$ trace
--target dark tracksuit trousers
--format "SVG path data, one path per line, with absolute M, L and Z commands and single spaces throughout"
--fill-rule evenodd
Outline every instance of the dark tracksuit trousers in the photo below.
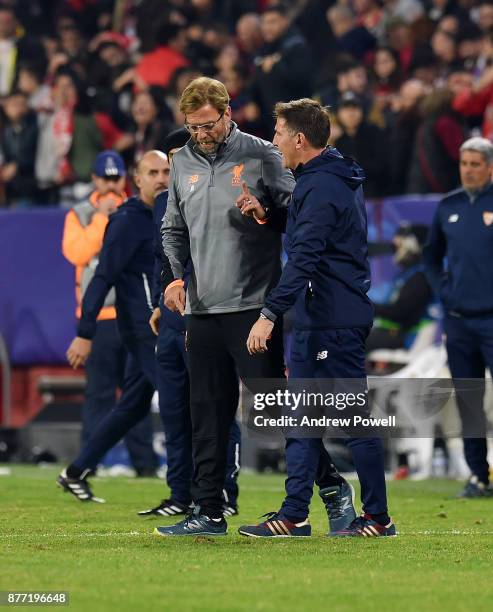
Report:
M 448 362 L 456 391 L 457 404 L 463 430 L 463 441 L 465 458 L 469 468 L 479 481 L 487 484 L 489 480 L 489 467 L 487 459 L 486 418 L 483 405 L 485 368 L 488 367 L 493 374 L 493 315 L 488 315 L 473 317 L 455 316 L 448 314 L 444 319 L 444 331 L 446 335 L 446 348 L 448 356 Z
M 221 517 L 222 491 L 227 468 L 228 440 L 235 415 L 238 397 L 238 376 L 243 380 L 259 378 L 284 378 L 284 367 L 282 325 L 276 325 L 266 353 L 250 356 L 245 343 L 251 328 L 259 316 L 260 309 L 255 309 L 226 314 L 194 315 L 187 316 L 187 341 L 191 396 L 190 400 L 192 425 L 194 474 L 192 485 L 192 496 L 204 513 L 212 517 Z
M 138 338 L 134 336 L 122 337 L 123 344 L 128 353 L 121 396 L 116 405 L 100 423 L 98 427 L 92 434 L 73 463 L 74 467 L 84 470 L 97 464 L 105 454 L 111 448 L 138 423 L 149 415 L 151 400 L 156 386 L 155 347 L 155 339 L 150 329 L 148 334 Z
M 294 330 L 292 339 L 291 353 L 290 378 L 365 379 L 365 342 L 369 330 L 358 328 L 306 331 Z M 303 521 L 308 516 L 309 506 L 313 491 L 314 482 L 323 487 L 323 480 L 329 469 L 330 458 L 324 448 L 322 438 L 288 438 L 286 444 L 286 461 L 287 467 L 286 496 L 281 509 L 282 514 L 294 522 Z M 351 451 L 361 487 L 361 496 L 364 512 L 370 514 L 378 514 L 387 512 L 386 487 L 385 483 L 383 446 L 380 438 L 363 437 L 359 438 L 347 438 L 346 443 Z M 327 358 L 317 359 L 318 354 L 327 350 Z
M 92 350 L 85 366 L 87 382 L 85 396 L 85 401 L 82 413 L 82 432 L 81 441 L 84 446 L 103 420 L 115 405 L 117 389 L 123 387 L 124 373 L 127 356 L 121 340 L 115 319 L 98 321 L 96 333 L 93 339 Z M 156 457 L 153 450 L 152 443 L 153 430 L 150 414 L 127 432 L 125 440 L 132 464 L 137 469 L 154 469 L 156 465 Z M 91 468 L 97 468 L 94 464 Z
M 157 367 L 157 378 L 160 413 L 165 431 L 167 459 L 167 482 L 171 492 L 171 498 L 185 505 L 191 502 L 191 487 L 193 472 L 192 447 L 192 424 L 190 410 L 190 386 L 188 372 L 188 354 L 185 349 L 185 332 L 173 328 L 161 323 L 156 349 Z M 241 434 L 233 413 L 233 421 L 230 429 L 227 456 L 226 476 L 223 480 L 223 497 L 228 505 L 237 505 L 238 491 L 237 478 L 239 470 Z M 231 407 L 235 410 L 238 403 L 238 384 L 236 384 L 236 395 L 231 397 Z

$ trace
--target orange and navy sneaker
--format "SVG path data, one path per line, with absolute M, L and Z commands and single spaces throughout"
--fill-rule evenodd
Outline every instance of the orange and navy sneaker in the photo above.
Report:
M 394 524 L 391 520 L 386 526 L 381 525 L 375 521 L 368 515 L 365 514 L 354 519 L 350 525 L 344 529 L 335 532 L 331 532 L 330 535 L 336 537 L 383 537 L 381 536 L 394 537 L 398 535 Z
M 279 512 L 270 512 L 262 516 L 268 519 L 257 525 L 245 525 L 240 527 L 238 531 L 241 535 L 258 538 L 261 537 L 307 537 L 311 535 L 311 528 L 308 519 L 298 523 L 294 523 L 281 516 Z

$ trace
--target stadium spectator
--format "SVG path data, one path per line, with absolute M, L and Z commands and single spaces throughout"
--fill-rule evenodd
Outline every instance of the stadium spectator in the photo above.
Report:
M 34 176 L 35 153 L 37 144 L 38 132 L 36 115 L 29 109 L 27 96 L 19 91 L 13 91 L 4 102 L 4 111 L 6 118 L 5 125 L 1 128 L 0 145 L 3 161 L 0 167 L 0 180 L 5 191 L 6 203 L 12 207 L 25 207 L 34 205 L 37 200 L 37 191 Z
M 53 104 L 51 93 L 51 89 L 48 84 L 44 83 L 44 68 L 32 63 L 22 64 L 19 70 L 18 81 L 18 89 L 28 97 L 28 106 L 36 113 L 48 112 L 52 110 Z
M 493 146 L 490 140 L 476 137 L 465 141 L 460 148 L 460 170 L 461 188 L 448 194 L 442 199 L 434 216 L 429 240 L 424 252 L 426 271 L 429 281 L 444 307 L 444 329 L 449 368 L 455 385 L 458 411 L 462 422 L 465 458 L 472 476 L 460 494 L 461 497 L 492 497 L 493 489 L 489 483 L 490 476 L 487 455 L 486 422 L 483 404 L 485 368 L 493 372 L 493 293 L 490 263 L 493 257 L 493 243 L 490 232 L 493 222 Z
M 272 134 L 274 123 L 272 116 L 272 110 L 277 101 L 284 99 L 292 99 L 311 94 L 311 62 L 309 48 L 306 41 L 296 28 L 291 24 L 286 7 L 280 4 L 269 6 L 262 14 L 261 19 L 262 32 L 265 43 L 256 56 L 255 61 L 256 68 L 253 77 L 252 88 L 253 98 L 260 108 L 263 123 L 264 135 L 270 138 Z
M 385 133 L 365 120 L 362 104 L 352 92 L 346 92 L 342 97 L 337 108 L 337 121 L 343 133 L 334 140 L 334 146 L 342 153 L 355 159 L 364 169 L 366 177 L 365 184 L 365 193 L 368 197 L 383 196 L 385 192 L 386 167 L 388 160 L 388 152 L 385 140 Z
M 92 179 L 94 189 L 87 201 L 76 205 L 66 214 L 62 243 L 62 251 L 67 260 L 76 267 L 76 278 L 77 319 L 81 318 L 81 305 L 84 294 L 95 272 L 109 217 L 126 198 L 124 191 L 126 173 L 123 159 L 114 151 L 103 151 L 95 158 Z M 81 446 L 85 445 L 100 423 L 114 407 L 118 390 L 122 388 L 127 357 L 116 323 L 115 293 L 113 289 L 107 295 L 98 317 L 90 355 L 85 365 L 86 380 L 85 401 L 82 411 Z M 125 441 L 132 464 L 140 477 L 155 474 L 156 459 L 152 449 L 152 420 L 147 416 L 126 434 Z M 89 466 L 94 472 L 98 466 L 94 464 Z
M 254 13 L 249 13 L 241 16 L 236 24 L 236 40 L 243 62 L 248 67 L 252 66 L 254 58 L 264 43 L 261 27 L 260 17 Z
M 336 4 L 327 10 L 327 19 L 329 23 L 337 44 L 337 51 L 340 53 L 346 53 L 350 55 L 355 59 L 360 61 L 365 60 L 368 54 L 376 47 L 377 41 L 364 25 L 359 24 L 350 6 L 340 4 Z
M 0 4 L 0 96 L 8 95 L 12 90 L 15 84 L 19 67 L 23 62 L 30 61 L 35 61 L 42 66 L 45 60 L 44 52 L 42 47 L 37 41 L 22 33 L 22 30 L 17 20 L 14 8 L 6 3 Z
M 486 34 L 490 32 L 493 27 L 493 2 L 490 0 L 485 0 L 480 2 L 477 11 L 477 22 L 482 32 Z
M 152 85 L 163 87 L 167 87 L 175 70 L 181 67 L 189 65 L 189 62 L 184 55 L 187 43 L 185 31 L 181 26 L 167 22 L 162 28 L 158 34 L 158 42 L 156 47 L 151 51 L 144 53 L 131 74 L 135 85 L 140 90 Z
M 444 193 L 458 186 L 459 180 L 457 165 L 459 158 L 459 149 L 465 133 L 464 126 L 459 115 L 452 109 L 451 104 L 454 95 L 448 88 L 436 90 L 425 97 L 420 104 L 420 109 L 422 121 L 417 131 L 408 179 L 407 193 Z
M 392 240 L 395 251 L 393 260 L 400 270 L 393 279 L 386 298 L 382 301 L 374 304 L 375 321 L 366 342 L 367 352 L 382 348 L 394 349 L 401 348 L 409 348 L 414 340 L 420 325 L 428 321 L 427 309 L 433 297 L 432 291 L 424 272 L 424 265 L 422 261 L 422 250 L 427 238 L 429 230 L 428 226 L 416 224 L 402 223 Z
M 146 151 L 157 148 L 161 144 L 173 125 L 169 118 L 170 114 L 169 109 L 165 105 L 163 92 L 158 89 L 153 89 L 136 93 L 132 102 L 131 115 L 134 123 L 133 130 L 133 135 L 134 145 L 132 153 L 131 167 L 135 167 Z
M 387 132 L 389 136 L 389 165 L 390 175 L 387 180 L 388 194 L 397 195 L 405 193 L 408 182 L 408 177 L 416 134 L 421 122 L 421 118 L 419 110 L 419 103 L 426 94 L 427 90 L 425 85 L 417 79 L 410 79 L 402 84 L 398 94 L 391 99 L 391 112 L 388 116 Z

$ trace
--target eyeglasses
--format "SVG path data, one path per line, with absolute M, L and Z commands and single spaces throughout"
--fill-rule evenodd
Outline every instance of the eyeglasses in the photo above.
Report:
M 224 111 L 216 121 L 203 124 L 199 125 L 192 125 L 185 122 L 185 128 L 192 134 L 198 134 L 199 131 L 202 130 L 206 132 L 211 132 L 214 128 L 224 116 Z

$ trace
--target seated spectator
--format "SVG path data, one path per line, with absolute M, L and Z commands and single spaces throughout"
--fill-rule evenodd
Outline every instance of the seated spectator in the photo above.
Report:
M 276 4 L 265 9 L 261 17 L 261 24 L 262 32 L 265 43 L 256 56 L 252 87 L 253 97 L 261 112 L 264 133 L 267 138 L 272 138 L 274 125 L 274 121 L 272 113 L 274 106 L 279 100 L 290 100 L 309 96 L 312 92 L 311 83 L 311 64 L 309 48 L 306 41 L 299 31 L 291 24 L 286 6 L 280 4 Z
M 386 165 L 388 160 L 388 152 L 385 142 L 385 135 L 383 131 L 365 120 L 362 104 L 352 92 L 347 92 L 342 97 L 337 110 L 337 122 L 343 133 L 334 141 L 334 146 L 343 154 L 354 158 L 363 168 L 366 178 L 364 186 L 365 196 L 370 197 L 384 196 L 385 190 L 384 182 Z
M 39 42 L 27 35 L 19 36 L 19 32 L 22 31 L 17 20 L 14 8 L 5 4 L 0 4 L 0 96 L 8 95 L 12 90 L 15 84 L 18 70 L 21 64 L 30 61 L 34 61 L 42 65 L 46 60 L 43 48 Z
M 465 138 L 465 131 L 463 122 L 460 117 L 452 108 L 453 93 L 449 89 L 443 88 L 434 91 L 425 97 L 421 102 L 420 109 L 422 120 L 416 135 L 407 188 L 407 193 L 445 193 L 459 186 L 458 164 L 459 160 L 459 148 Z
M 262 134 L 262 126 L 259 107 L 254 102 L 247 86 L 247 75 L 245 70 L 241 66 L 237 66 L 225 72 L 220 73 L 217 77 L 225 85 L 230 97 L 230 104 L 232 111 L 232 117 L 242 131 L 261 136 Z
M 374 303 L 375 319 L 373 327 L 367 340 L 367 351 L 386 348 L 388 349 L 409 348 L 414 340 L 420 325 L 429 318 L 426 312 L 433 298 L 433 293 L 424 273 L 424 267 L 422 263 L 422 250 L 428 236 L 428 226 L 416 224 L 412 225 L 402 224 L 394 236 L 393 240 L 394 254 L 393 260 L 400 270 L 393 280 L 387 296 L 381 303 Z
M 236 42 L 239 49 L 242 62 L 247 66 L 252 66 L 254 58 L 264 43 L 263 37 L 261 29 L 260 18 L 256 13 L 248 13 L 241 16 L 236 23 Z
M 437 29 L 434 33 L 431 40 L 431 46 L 435 57 L 438 70 L 437 76 L 438 80 L 437 85 L 442 86 L 450 73 L 460 65 L 457 53 L 457 45 L 455 36 L 445 31 Z
M 399 55 L 395 50 L 389 47 L 379 47 L 376 52 L 373 63 L 373 93 L 377 104 L 381 112 L 385 112 L 386 108 L 390 105 L 392 95 L 398 91 L 401 83 L 401 72 L 399 62 Z
M 321 90 L 319 96 L 322 104 L 333 108 L 337 108 L 342 97 L 346 92 L 350 92 L 357 96 L 359 101 L 362 103 L 366 116 L 369 113 L 373 103 L 373 98 L 369 87 L 367 71 L 364 66 L 349 58 L 349 61 L 343 61 L 336 69 L 336 81 L 335 85 L 329 85 Z
M 393 96 L 391 103 L 391 111 L 388 124 L 389 144 L 389 160 L 388 195 L 397 195 L 405 193 L 408 182 L 408 177 L 416 134 L 421 121 L 419 109 L 419 104 L 428 91 L 426 86 L 420 81 L 416 79 L 412 79 L 403 83 L 398 94 Z
M 0 168 L 0 180 L 4 187 L 7 205 L 14 207 L 23 207 L 35 205 L 37 193 L 34 173 L 35 155 L 38 133 L 36 117 L 33 112 L 29 109 L 27 96 L 19 91 L 13 91 L 4 103 L 4 111 L 6 118 L 5 124 L 1 131 L 1 145 L 3 162 Z
M 184 53 L 187 43 L 185 31 L 181 26 L 167 22 L 161 29 L 158 36 L 158 46 L 151 51 L 144 53 L 131 74 L 136 86 L 141 89 L 147 86 L 156 85 L 164 88 L 167 87 L 175 70 L 179 68 L 190 64 Z
M 423 4 L 418 0 L 383 0 L 384 20 L 386 24 L 395 17 L 403 20 L 408 24 L 415 22 L 424 14 Z
M 482 32 L 486 34 L 486 33 L 490 32 L 493 27 L 493 2 L 490 0 L 482 0 L 479 4 L 477 11 L 477 23 Z
M 354 0 L 353 4 L 356 15 L 357 24 L 364 27 L 374 36 L 379 39 L 383 36 L 383 20 L 384 14 L 379 2 L 376 0 Z
M 165 105 L 163 92 L 157 88 L 147 91 L 143 91 L 136 94 L 133 100 L 131 110 L 131 116 L 134 122 L 132 130 L 134 143 L 129 164 L 131 168 L 135 167 L 146 151 L 159 148 L 167 135 L 174 127 L 169 115 L 169 110 Z
M 337 43 L 338 52 L 350 54 L 354 58 L 358 60 L 364 60 L 368 53 L 376 47 L 377 41 L 375 37 L 369 31 L 365 26 L 359 25 L 353 12 L 349 6 L 336 4 L 327 10 L 327 19 Z
M 37 113 L 50 111 L 52 107 L 51 87 L 44 82 L 44 69 L 37 64 L 33 63 L 28 63 L 21 66 L 19 70 L 18 81 L 18 89 L 28 97 L 28 105 L 30 109 Z
M 165 102 L 168 108 L 170 109 L 175 125 L 183 125 L 185 121 L 185 117 L 181 112 L 179 106 L 181 95 L 190 82 L 204 74 L 192 67 L 184 67 L 176 70 L 167 89 L 167 94 L 165 97 Z
M 104 144 L 96 119 L 92 113 L 83 85 L 70 69 L 64 68 L 56 74 L 53 89 L 53 112 L 39 114 L 39 134 L 35 168 L 38 182 L 47 203 L 59 203 L 66 207 L 86 198 L 91 189 L 92 162 Z

